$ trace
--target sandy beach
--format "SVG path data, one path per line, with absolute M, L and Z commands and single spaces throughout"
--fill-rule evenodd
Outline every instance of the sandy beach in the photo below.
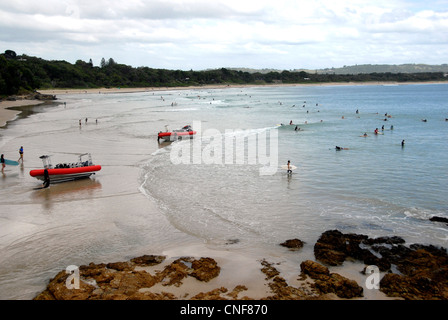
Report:
M 235 84 L 210 85 L 196 86 L 174 87 L 153 87 L 131 88 L 105 88 L 83 89 L 53 89 L 39 90 L 37 91 L 43 94 L 61 95 L 68 94 L 102 94 L 125 93 L 145 92 L 162 91 L 194 90 L 220 89 L 231 88 L 269 87 L 275 87 L 284 86 L 288 87 L 315 86 L 353 86 L 357 85 L 361 86 L 368 85 L 401 85 L 424 84 L 448 83 L 439 81 L 435 82 L 378 82 L 372 81 L 370 82 L 333 82 L 317 83 L 283 84 L 241 84 L 243 85 Z
M 27 234 L 31 234 L 38 225 L 49 225 L 39 236 L 50 243 L 51 247 L 44 249 L 55 251 L 50 262 L 40 257 L 38 252 L 32 252 L 35 263 L 46 271 L 38 276 L 48 279 L 45 285 L 67 266 L 73 264 L 84 266 L 94 263 L 104 278 L 95 278 L 96 282 L 116 283 L 112 279 L 124 275 L 118 273 L 111 275 L 101 264 L 116 262 L 128 263 L 129 259 L 144 255 L 162 255 L 167 257 L 164 262 L 153 267 L 139 266 L 131 272 L 139 276 L 141 270 L 149 273 L 155 279 L 150 286 L 146 283 L 140 287 L 134 286 L 128 293 L 122 288 L 131 288 L 129 284 L 111 288 L 85 287 L 85 299 L 148 299 L 155 296 L 170 299 L 190 299 L 194 297 L 205 299 L 347 299 L 333 291 L 323 292 L 314 288 L 315 278 L 303 275 L 300 264 L 305 260 L 315 260 L 312 243 L 297 251 L 279 246 L 274 260 L 264 261 L 264 256 L 250 257 L 243 251 L 233 250 L 214 250 L 201 241 L 175 228 L 158 209 L 156 204 L 151 202 L 139 191 L 141 167 L 148 154 L 157 151 L 157 145 L 136 139 L 129 145 L 116 141 L 112 139 L 96 146 L 94 162 L 106 164 L 99 175 L 91 180 L 76 182 L 66 186 L 61 185 L 42 192 L 28 191 L 21 197 L 22 203 L 5 202 L 3 210 L 20 213 L 20 227 L 24 230 L 20 238 L 5 238 L 8 249 L 13 248 L 2 260 L 11 270 L 15 265 L 8 266 L 9 255 L 14 255 L 18 262 L 29 260 L 29 252 L 20 250 L 28 245 Z M 26 136 L 25 166 L 18 175 L 24 181 L 22 186 L 9 185 L 8 176 L 3 180 L 13 189 L 13 193 L 20 194 L 24 186 L 29 189 L 36 185 L 24 179 L 28 169 L 42 166 L 39 160 L 41 150 L 53 150 L 57 147 L 59 152 L 69 154 L 81 151 L 89 145 L 89 122 L 78 129 L 74 124 L 80 140 L 69 147 L 62 141 L 48 141 Z M 209 257 L 215 260 L 220 268 L 220 275 L 209 281 L 201 281 L 191 276 L 191 270 L 181 275 L 186 278 L 178 285 L 167 285 L 165 280 L 156 281 L 157 275 L 162 269 L 172 265 L 179 257 L 190 257 L 194 259 Z M 38 90 L 43 94 L 56 95 L 59 101 L 63 101 L 64 95 L 132 93 L 177 90 L 243 88 L 256 85 L 226 85 L 170 88 L 119 88 Z M 90 251 L 90 243 L 101 243 L 104 234 L 116 234 L 116 242 L 110 247 L 105 243 L 102 251 L 94 252 L 95 259 L 85 261 L 84 256 L 73 256 L 68 248 L 59 248 L 58 242 L 69 243 L 72 236 L 86 238 L 78 247 L 79 251 Z M 324 275 L 338 273 L 343 279 L 338 278 L 343 287 L 352 280 L 364 288 L 366 276 L 360 273 L 365 263 L 349 258 L 343 265 L 332 267 Z M 0 102 L 0 127 L 17 117 L 19 111 L 7 109 L 13 107 L 41 104 L 45 101 L 31 100 L 18 100 Z M 70 217 L 74 212 L 78 213 L 75 221 L 89 221 L 87 230 L 76 230 L 77 225 L 67 228 L 67 235 L 56 230 L 66 228 L 53 220 L 63 221 L 65 216 Z M 397 85 L 397 83 L 327 83 L 323 84 L 300 84 L 296 85 L 278 84 L 273 86 L 388 85 Z M 374 300 L 381 299 L 398 299 L 388 297 L 381 291 L 364 289 L 363 296 L 354 299 Z M 12 295 L 16 299 L 30 299 L 37 295 L 19 292 Z M 32 284 L 35 292 L 42 292 L 47 288 L 38 280 Z M 11 282 L 2 288 L 3 292 L 15 290 L 15 283 Z M 5 230 L 13 219 L 0 219 Z M 146 234 L 146 223 L 150 218 L 152 234 Z M 6 144 L 6 150 L 16 152 L 17 146 Z M 138 231 L 141 224 L 141 234 L 128 235 L 128 230 Z M 34 211 L 42 214 L 37 218 L 29 218 Z M 157 246 L 150 245 L 153 238 L 159 239 Z M 78 299 L 67 291 L 65 298 Z M 51 294 L 39 297 L 43 299 L 56 298 Z M 40 147 L 27 147 L 38 141 Z M 183 265 L 192 268 L 188 259 Z M 138 213 L 129 217 L 122 213 Z M 176 240 L 172 241 L 171 234 L 176 234 Z M 132 277 L 129 282 L 139 281 Z M 79 118 L 73 118 L 76 125 Z M 55 268 L 54 261 L 60 261 Z

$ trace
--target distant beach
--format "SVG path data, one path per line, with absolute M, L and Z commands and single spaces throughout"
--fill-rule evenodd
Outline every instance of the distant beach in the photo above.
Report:
M 129 88 L 122 88 L 118 87 L 110 88 L 75 89 L 51 89 L 37 90 L 43 94 L 51 94 L 55 95 L 70 94 L 97 94 L 120 93 L 153 92 L 151 91 L 168 91 L 204 89 L 214 89 L 237 88 L 264 87 L 273 87 L 284 86 L 289 87 L 312 86 L 335 86 L 339 85 L 343 86 L 366 85 L 399 85 L 422 84 L 448 83 L 439 81 L 435 82 L 376 82 L 372 81 L 370 82 L 334 82 L 312 83 L 286 84 L 288 83 L 264 84 L 230 84 L 194 86 L 170 87 L 151 87 Z
M 48 89 L 36 90 L 42 94 L 50 94 L 58 96 L 72 94 L 104 94 L 127 93 L 149 92 L 166 91 L 189 90 L 217 89 L 234 88 L 265 87 L 288 86 L 286 87 L 303 86 L 333 86 L 376 85 L 399 85 L 422 84 L 447 83 L 445 82 L 408 82 L 404 83 L 394 82 L 337 82 L 320 83 L 280 84 L 233 84 L 211 85 L 196 86 L 174 87 L 151 87 L 129 88 L 122 88 L 118 87 L 110 88 L 97 88 L 75 89 Z M 12 107 L 26 106 L 43 104 L 45 101 L 20 99 L 15 101 L 0 101 L 0 127 L 5 126 L 7 122 L 13 120 L 21 111 L 9 109 Z

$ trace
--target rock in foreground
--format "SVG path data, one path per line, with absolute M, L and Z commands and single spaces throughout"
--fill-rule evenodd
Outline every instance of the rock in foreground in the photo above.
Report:
M 390 297 L 421 300 L 436 299 L 448 300 L 448 255 L 446 249 L 429 245 L 413 244 L 409 246 L 404 245 L 405 241 L 399 237 L 382 237 L 372 239 L 365 235 L 345 234 L 337 230 L 330 230 L 323 233 L 314 246 L 315 261 L 307 260 L 300 264 L 301 274 L 297 285 L 291 285 L 272 264 L 262 259 L 261 276 L 265 277 L 262 285 L 266 287 L 266 292 L 258 293 L 256 299 L 273 300 L 335 299 L 336 297 L 346 299 L 363 297 L 363 289 L 359 284 L 336 273 L 331 273 L 327 266 L 342 265 L 346 259 L 362 261 L 365 265 L 375 265 L 382 271 L 386 273 L 380 281 L 380 290 Z M 168 264 L 163 256 L 146 255 L 129 261 L 104 264 L 91 264 L 79 267 L 79 288 L 75 289 L 70 288 L 73 277 L 64 270 L 60 272 L 51 280 L 46 289 L 34 299 L 39 300 L 171 300 L 190 299 L 194 300 L 219 299 L 253 299 L 246 295 L 240 296 L 241 292 L 249 290 L 245 283 L 234 282 L 235 289 L 230 290 L 220 285 L 218 279 L 222 269 L 213 258 L 201 258 L 185 257 L 175 260 Z M 201 283 L 208 283 L 205 292 L 193 292 L 190 287 L 180 295 L 168 290 L 182 286 L 187 279 Z M 303 244 L 299 239 L 287 242 L 289 249 L 298 250 Z M 150 266 L 158 266 L 164 261 L 164 270 L 152 271 Z M 309 277 L 314 283 L 308 283 Z
M 365 235 L 353 234 L 344 234 L 337 230 L 330 230 L 323 233 L 314 246 L 314 251 L 316 259 L 330 266 L 340 265 L 348 258 L 361 261 L 366 265 L 375 265 L 382 271 L 388 272 L 380 282 L 380 290 L 392 297 L 399 297 L 407 299 L 448 299 L 448 255 L 445 248 L 440 248 L 430 245 L 413 244 L 408 247 L 404 245 L 405 241 L 401 238 L 396 236 L 372 239 Z M 391 272 L 398 269 L 399 274 Z
M 220 272 L 220 268 L 212 258 L 204 258 L 196 259 L 187 257 L 178 259 L 168 265 L 161 271 L 152 274 L 143 269 L 149 266 L 157 265 L 165 260 L 164 256 L 147 256 L 132 259 L 127 262 L 119 262 L 104 264 L 97 264 L 91 263 L 87 266 L 79 266 L 79 288 L 71 288 L 71 275 L 65 271 L 61 271 L 50 282 L 46 290 L 37 296 L 34 300 L 153 300 L 176 299 L 175 295 L 168 293 L 152 293 L 146 290 L 159 283 L 165 286 L 171 285 L 180 286 L 185 278 L 189 276 L 206 282 L 218 276 Z

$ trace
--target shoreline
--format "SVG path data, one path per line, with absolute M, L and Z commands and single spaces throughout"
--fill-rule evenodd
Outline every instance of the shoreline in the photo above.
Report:
M 17 100 L 15 101 L 0 101 L 0 128 L 5 127 L 10 121 L 14 121 L 19 115 L 23 111 L 11 109 L 14 108 L 30 106 L 35 106 L 40 105 L 45 103 L 47 101 L 35 100 Z
M 269 84 L 230 84 L 191 86 L 173 87 L 148 87 L 126 88 L 103 88 L 81 89 L 48 89 L 36 90 L 42 94 L 58 95 L 73 94 L 101 94 L 124 93 L 151 92 L 164 91 L 190 90 L 211 89 L 222 89 L 264 87 L 299 87 L 322 86 L 354 86 L 377 85 L 405 85 L 428 84 L 448 84 L 448 81 L 409 82 L 399 82 L 393 81 L 375 82 L 334 82 L 312 83 L 286 84 L 287 83 Z
M 428 84 L 447 84 L 448 82 L 439 81 L 417 82 L 386 82 L 336 82 L 288 84 L 283 83 L 275 84 L 233 84 L 211 85 L 176 87 L 148 87 L 126 88 L 104 88 L 82 89 L 37 89 L 36 91 L 43 95 L 55 95 L 57 100 L 57 96 L 63 95 L 86 94 L 107 94 L 128 93 L 151 92 L 167 91 L 190 90 L 226 89 L 237 88 L 270 87 L 299 87 L 322 86 L 354 86 L 377 85 L 405 85 Z M 0 128 L 5 127 L 8 122 L 15 120 L 21 111 L 10 109 L 13 107 L 36 106 L 47 102 L 43 100 L 31 100 L 22 98 L 15 101 L 0 101 Z

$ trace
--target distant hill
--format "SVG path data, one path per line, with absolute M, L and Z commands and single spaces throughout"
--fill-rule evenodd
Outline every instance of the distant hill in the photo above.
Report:
M 437 65 L 417 64 L 386 65 L 385 64 L 381 65 L 364 64 L 364 65 L 345 66 L 340 68 L 329 68 L 317 70 L 318 73 L 328 73 L 333 72 L 336 74 L 358 74 L 381 73 L 410 73 L 433 72 L 441 72 L 448 73 L 448 64 Z
M 384 73 L 416 73 L 439 72 L 448 73 L 448 64 L 435 65 L 419 64 L 408 64 L 394 65 L 380 64 L 364 64 L 362 65 L 345 66 L 338 68 L 310 69 L 299 69 L 287 70 L 291 72 L 298 72 L 302 71 L 313 74 L 348 74 L 352 75 L 357 74 Z M 263 74 L 271 72 L 281 72 L 284 70 L 270 69 L 261 69 L 239 68 L 227 68 L 230 70 L 240 71 L 252 73 L 261 73 Z

